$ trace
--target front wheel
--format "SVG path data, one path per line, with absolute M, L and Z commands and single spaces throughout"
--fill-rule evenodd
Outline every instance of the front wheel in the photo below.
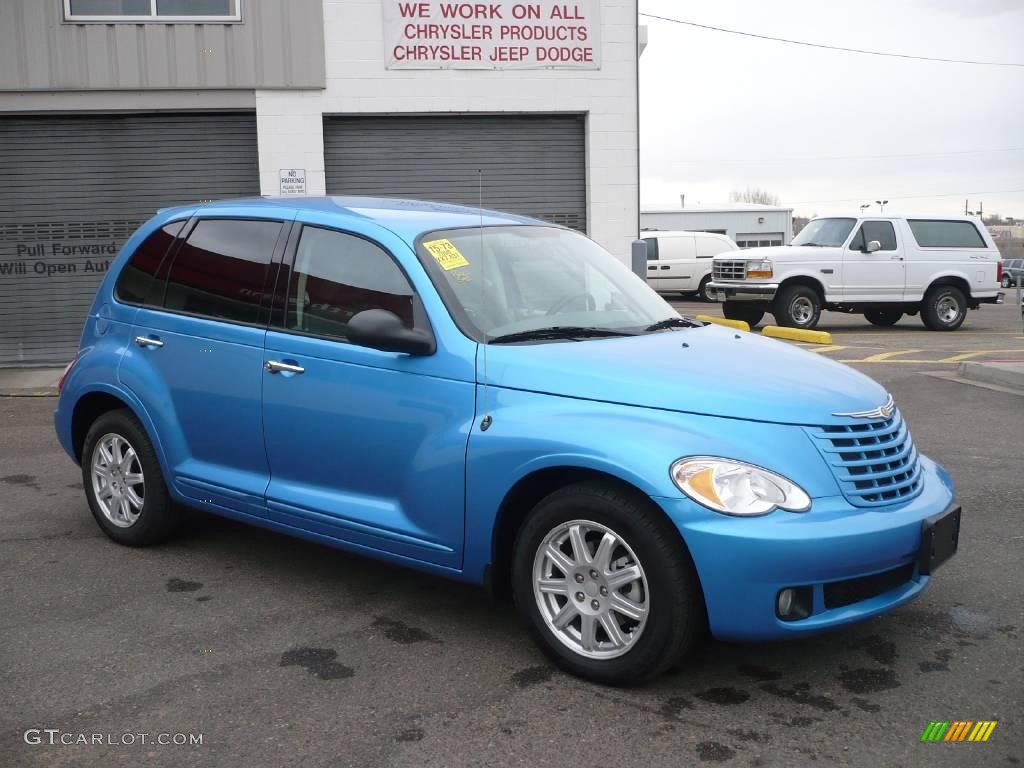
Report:
M 960 327 L 965 320 L 967 308 L 965 296 L 959 288 L 951 285 L 941 285 L 930 289 L 926 293 L 921 312 L 922 321 L 929 330 L 938 331 L 952 331 Z
M 580 483 L 551 494 L 533 510 L 517 537 L 513 568 L 513 584 L 516 603 L 535 641 L 554 662 L 569 672 L 602 684 L 633 685 L 648 681 L 678 662 L 697 639 L 705 622 L 704 606 L 696 572 L 678 531 L 651 505 L 607 483 Z
M 764 311 L 751 306 L 744 302 L 727 301 L 723 303 L 723 315 L 728 319 L 746 322 L 752 329 L 763 319 Z
M 877 309 L 864 312 L 865 318 L 873 325 L 881 327 L 887 327 L 895 325 L 903 316 L 903 311 L 896 309 Z
M 1011 287 L 1011 280 L 1009 274 L 1004 274 L 1002 278 L 1001 285 L 1003 288 L 1007 288 Z
M 714 302 L 715 300 L 710 292 L 709 285 L 711 281 L 711 275 L 706 275 L 700 282 L 697 293 L 697 298 L 704 302 Z
M 808 286 L 798 284 L 783 287 L 776 297 L 773 310 L 776 321 L 781 326 L 802 329 L 813 329 L 819 321 L 822 309 L 822 302 L 817 292 Z

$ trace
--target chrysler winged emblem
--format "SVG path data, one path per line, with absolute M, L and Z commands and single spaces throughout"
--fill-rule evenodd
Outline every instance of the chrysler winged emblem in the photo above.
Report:
M 832 416 L 843 417 L 873 419 L 889 419 L 893 414 L 895 407 L 893 397 L 890 395 L 884 404 L 872 410 L 857 412 L 837 413 L 833 413 Z

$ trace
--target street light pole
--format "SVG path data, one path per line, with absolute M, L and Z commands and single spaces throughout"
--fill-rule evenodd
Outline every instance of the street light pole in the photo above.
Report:
M 884 213 L 884 206 L 890 201 L 886 200 L 877 200 L 874 202 L 880 206 L 880 213 Z

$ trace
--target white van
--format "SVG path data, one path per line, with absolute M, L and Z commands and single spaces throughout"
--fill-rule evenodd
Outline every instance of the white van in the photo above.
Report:
M 658 293 L 696 293 L 703 301 L 714 301 L 706 289 L 712 278 L 712 257 L 719 254 L 738 250 L 738 246 L 727 236 L 715 233 L 682 231 L 656 231 L 644 233 L 643 238 L 647 245 L 648 282 Z
M 1000 254 L 986 228 L 975 218 L 963 216 L 909 215 L 879 215 L 819 218 L 810 221 L 789 246 L 762 248 L 741 258 L 726 256 L 714 259 L 714 279 L 708 291 L 724 304 L 723 315 L 755 325 L 770 311 L 779 325 L 800 328 L 815 328 L 823 310 L 861 314 L 875 326 L 892 326 L 905 315 L 919 315 L 929 330 L 950 331 L 960 327 L 968 311 L 986 303 L 1002 303 Z

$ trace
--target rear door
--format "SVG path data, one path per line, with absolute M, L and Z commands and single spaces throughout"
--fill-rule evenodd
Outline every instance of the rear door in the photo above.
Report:
M 700 278 L 696 277 L 697 261 L 693 235 L 674 235 L 658 238 L 658 260 L 653 269 L 651 263 L 648 264 L 648 279 L 652 288 L 661 291 L 695 291 Z
M 853 302 L 901 302 L 904 297 L 906 274 L 905 249 L 898 238 L 892 220 L 864 220 L 858 227 L 844 252 L 842 270 L 842 300 Z M 867 245 L 873 241 L 878 241 L 881 248 L 871 253 L 867 252 Z
M 183 243 L 163 261 L 147 302 L 138 310 L 129 345 L 119 369 L 119 379 L 141 399 L 153 419 L 170 467 L 169 481 L 183 495 L 196 502 L 263 517 L 263 496 L 269 476 L 261 422 L 261 397 L 263 350 L 275 251 L 283 246 L 287 222 L 236 218 L 204 218 L 191 222 Z

